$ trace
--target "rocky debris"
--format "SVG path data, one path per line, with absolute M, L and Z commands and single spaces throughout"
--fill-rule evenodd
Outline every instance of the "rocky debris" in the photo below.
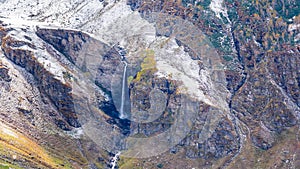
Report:
M 288 52 L 284 51 L 280 52 L 275 52 L 267 54 L 268 66 L 268 70 L 270 74 L 278 86 L 284 90 L 286 94 L 290 97 L 297 106 L 300 107 L 300 69 L 299 71 L 300 57 L 299 59 L 300 51 L 295 48 L 286 49 L 288 50 Z
M 238 133 L 235 128 L 235 124 L 230 120 L 226 118 L 222 117 L 222 119 L 217 123 L 215 129 L 212 124 L 214 123 L 210 117 L 212 112 L 210 112 L 211 107 L 207 105 L 202 103 L 200 107 L 200 111 L 193 128 L 187 136 L 177 147 L 178 148 L 183 147 L 185 150 L 186 157 L 194 159 L 195 158 L 203 158 L 208 160 L 221 158 L 225 157 L 232 156 L 238 152 L 240 144 L 240 140 Z M 205 128 L 211 128 L 207 130 L 212 130 L 210 135 L 206 133 Z M 206 123 L 211 123 L 210 126 L 207 126 Z M 176 151 L 172 153 L 176 153 Z
M 10 82 L 11 80 L 11 78 L 8 72 L 9 72 L 9 69 L 3 65 L 2 64 L 0 61 L 0 80 L 2 80 L 6 82 Z
M 72 63 L 79 67 L 83 71 L 92 71 L 93 75 L 97 75 L 93 71 L 97 71 L 97 66 L 102 62 L 102 58 L 111 48 L 111 47 L 98 40 L 92 38 L 87 34 L 80 31 L 68 30 L 56 29 L 38 28 L 36 32 L 37 36 L 44 40 L 46 42 L 52 45 L 55 49 L 61 53 Z M 96 70 L 86 70 L 87 67 L 95 69 Z
M 264 149 L 268 149 L 273 145 L 274 139 L 274 134 L 281 132 L 288 127 L 291 127 L 297 124 L 297 116 L 295 116 L 296 111 L 290 106 L 288 102 L 283 102 L 285 97 L 281 91 L 273 84 L 268 79 L 265 75 L 268 75 L 267 68 L 263 62 L 258 66 L 256 71 L 252 71 L 249 75 L 249 77 L 243 86 L 233 98 L 232 106 L 233 110 L 237 113 L 239 119 L 245 122 L 249 127 L 251 131 L 252 139 L 255 145 Z
M 29 110 L 22 108 L 19 107 L 17 108 L 20 113 L 25 116 L 28 121 L 33 125 L 35 125 L 34 120 L 34 116 L 32 110 Z
M 51 54 L 59 52 L 50 53 L 46 53 L 45 47 L 41 40 L 29 33 L 32 30 L 28 30 L 28 35 L 31 39 L 30 44 L 27 40 L 30 38 L 21 39 L 19 35 L 23 33 L 15 35 L 11 32 L 0 32 L 6 35 L 2 37 L 1 52 L 1 59 L 5 61 L 3 65 L 1 64 L 0 72 L 1 94 L 1 109 L 0 116 L 7 123 L 14 126 L 20 131 L 34 141 L 36 139 L 38 143 L 51 152 L 47 152 L 52 161 L 52 154 L 56 159 L 63 160 L 53 164 L 54 168 L 63 168 L 68 165 L 85 167 L 87 165 L 85 153 L 87 152 L 95 157 L 104 158 L 99 152 L 100 148 L 94 145 L 90 148 L 87 146 L 80 147 L 76 140 L 83 139 L 79 141 L 85 144 L 92 142 L 88 139 L 81 137 L 82 133 L 75 137 L 69 135 L 73 130 L 80 129 L 81 124 L 78 122 L 77 115 L 74 108 L 73 97 L 71 93 L 72 87 L 69 82 L 75 79 L 63 80 L 56 75 L 47 65 L 40 60 L 46 57 L 45 62 L 49 61 L 53 61 L 52 57 L 57 58 Z M 2 158 L 8 159 L 9 163 L 12 159 L 13 163 L 25 168 L 40 168 L 43 164 L 48 165 L 46 161 L 40 161 L 40 159 L 31 158 L 31 155 L 18 154 L 16 160 L 8 156 L 4 156 L 5 151 L 0 153 Z M 75 76 L 71 70 L 75 67 L 69 65 L 67 75 L 71 77 Z M 3 83 L 11 86 L 10 90 L 2 91 Z M 94 162 L 98 167 L 105 163 L 103 161 Z M 57 72 L 60 67 L 55 67 Z M 24 162 L 29 158 L 30 162 Z M 49 63 L 53 66 L 55 62 Z M 68 64 L 62 64 L 64 67 Z M 52 168 L 48 166 L 45 168 Z
M 167 102 L 164 109 L 158 118 L 151 122 L 145 123 L 137 123 L 133 121 L 131 124 L 131 135 L 138 137 L 150 137 L 167 131 L 172 125 L 176 116 L 176 112 L 180 111 L 181 103 L 181 96 L 178 92 L 178 82 L 164 78 L 159 78 L 153 75 L 153 69 L 142 70 L 143 74 L 140 78 L 136 76 L 130 84 L 130 97 L 132 100 L 131 106 L 132 113 L 145 111 L 149 113 L 152 105 L 150 103 L 150 92 L 156 88 L 165 94 Z M 176 154 L 181 146 L 185 148 L 187 158 L 205 158 L 209 159 L 214 158 L 220 158 L 233 155 L 237 153 L 240 145 L 238 133 L 235 128 L 235 124 L 231 120 L 224 118 L 218 122 L 214 130 L 213 125 L 214 121 L 208 122 L 211 128 L 209 132 L 204 131 L 204 127 L 207 120 L 209 120 L 208 114 L 212 112 L 208 110 L 212 108 L 204 103 L 198 103 L 202 105 L 198 114 L 194 127 L 187 136 L 171 153 Z M 207 138 L 202 141 L 202 137 Z M 191 101 L 184 100 L 188 102 L 193 102 Z
M 200 60 L 200 58 L 199 54 L 198 54 L 194 51 L 189 46 L 185 44 L 181 41 L 179 39 L 175 39 L 177 44 L 180 46 L 183 46 L 184 47 L 184 51 L 188 53 L 191 57 L 193 60 Z
M 275 137 L 274 133 L 270 132 L 267 128 L 259 126 L 260 127 L 257 127 L 251 131 L 251 139 L 254 145 L 255 145 L 264 150 L 270 149 L 273 145 L 274 147 Z
M 11 47 L 14 48 L 19 48 L 25 46 L 27 46 L 31 48 L 32 49 L 36 49 L 35 45 L 31 44 L 31 43 L 18 40 L 9 38 L 10 39 L 5 39 L 6 45 Z

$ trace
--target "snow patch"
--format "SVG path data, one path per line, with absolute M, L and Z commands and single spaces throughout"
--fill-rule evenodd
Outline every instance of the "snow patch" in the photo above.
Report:
M 13 26 L 11 27 L 17 28 L 30 29 L 35 30 L 36 28 L 36 26 L 52 26 L 59 27 L 59 25 L 58 24 L 54 24 L 50 23 L 37 21 L 33 20 L 29 20 L 23 19 L 17 16 L 11 16 L 9 17 L 4 17 L 0 18 L 1 22 L 2 21 L 9 25 L 7 26 Z
M 63 73 L 68 71 L 58 62 L 57 58 L 53 57 L 45 50 L 44 43 L 35 33 L 36 25 L 40 24 L 44 25 L 44 23 L 37 22 L 31 21 L 20 20 L 20 22 L 14 22 L 14 19 L 5 18 L 7 19 L 5 19 L 1 18 L 0 20 L 5 21 L 3 22 L 9 25 L 6 27 L 11 27 L 14 29 L 13 30 L 9 32 L 7 36 L 9 36 L 15 39 L 16 40 L 31 43 L 31 41 L 24 37 L 26 36 L 31 38 L 36 48 L 32 48 L 26 45 L 25 45 L 18 47 L 11 47 L 14 49 L 19 49 L 23 50 L 32 51 L 38 62 L 43 65 L 44 68 L 49 72 L 57 79 L 61 81 L 61 82 L 65 84 L 66 83 L 64 78 L 63 77 Z M 26 29 L 26 31 L 23 30 Z
M 120 42 L 122 46 L 127 46 L 126 44 L 129 38 L 142 37 L 142 39 L 139 39 L 140 43 L 145 43 L 149 44 L 148 42 L 155 40 L 155 29 L 153 25 L 148 23 L 147 21 L 143 19 L 137 11 L 134 13 L 126 3 L 126 0 L 122 0 L 114 4 L 113 4 L 111 8 L 107 9 L 102 15 L 89 22 L 81 28 L 81 29 L 91 33 L 98 37 L 96 39 L 100 39 L 108 44 L 113 45 Z M 97 27 L 94 26 L 97 25 Z
M 68 27 L 73 28 L 78 28 L 84 24 L 84 23 L 94 19 L 97 15 L 101 13 L 104 8 L 104 3 L 116 3 L 112 0 L 100 2 L 99 0 L 91 0 L 87 1 L 83 0 L 55 0 L 42 0 L 44 1 L 36 0 L 28 0 L 24 1 L 14 0 L 8 0 L 10 1 L 3 2 L 0 6 L 0 17 L 15 17 L 12 19 L 16 20 L 21 21 L 20 24 L 25 21 L 37 22 L 41 23 L 42 22 L 49 24 L 55 25 L 66 28 Z
M 295 36 L 295 41 L 300 41 L 300 33 Z
M 300 24 L 290 24 L 288 27 L 288 31 L 290 32 L 295 30 L 300 29 Z
M 228 20 L 229 22 L 230 20 L 229 21 L 227 11 L 226 7 L 223 6 L 223 2 L 224 4 L 223 0 L 211 0 L 211 2 L 209 6 L 210 7 L 212 11 L 214 11 L 217 17 L 222 20 L 221 16 L 220 15 L 222 12 L 223 16 L 225 16 Z
M 84 133 L 82 128 L 81 127 L 79 128 L 74 128 L 73 130 L 69 131 L 65 131 L 66 134 L 76 139 L 79 139 Z
M 192 60 L 188 53 L 184 52 L 184 48 L 178 46 L 174 38 L 168 40 L 168 41 L 161 49 L 161 44 L 166 42 L 167 38 L 162 37 L 157 40 L 151 47 L 155 51 L 155 55 L 156 59 L 158 72 L 155 74 L 159 77 L 169 77 L 174 80 L 181 81 L 183 85 L 180 92 L 186 93 L 195 99 L 202 101 L 212 106 L 217 107 L 212 99 L 206 92 L 208 92 L 212 86 L 212 83 L 209 74 L 206 70 L 200 70 L 197 60 Z

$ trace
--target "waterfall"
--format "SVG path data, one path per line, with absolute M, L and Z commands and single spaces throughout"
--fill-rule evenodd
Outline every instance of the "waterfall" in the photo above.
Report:
M 117 163 L 119 159 L 119 157 L 121 153 L 122 152 L 119 152 L 116 154 L 115 155 L 111 160 L 110 165 L 111 165 L 111 169 L 116 169 L 117 167 Z
M 127 116 L 124 114 L 124 107 L 125 97 L 126 81 L 126 75 L 127 67 L 127 63 L 128 62 L 124 61 L 123 60 L 124 66 L 122 81 L 122 88 L 121 99 L 120 114 L 120 118 L 123 119 Z

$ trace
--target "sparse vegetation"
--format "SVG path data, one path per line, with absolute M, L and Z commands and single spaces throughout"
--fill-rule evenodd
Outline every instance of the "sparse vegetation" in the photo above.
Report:
M 133 76 L 128 76 L 127 80 L 127 84 L 130 85 L 130 84 L 134 78 Z
M 144 59 L 142 63 L 141 64 L 141 69 L 137 74 L 135 79 L 133 80 L 136 81 L 141 81 L 142 76 L 146 75 L 147 74 L 152 74 L 156 72 L 157 71 L 155 57 L 155 52 L 153 50 L 147 49 L 146 49 L 144 53 Z M 146 76 L 145 78 L 147 78 Z

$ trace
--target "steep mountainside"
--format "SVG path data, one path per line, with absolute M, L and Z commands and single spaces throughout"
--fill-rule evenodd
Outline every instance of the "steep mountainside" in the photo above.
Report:
M 0 0 L 0 118 L 0 168 L 121 168 L 125 169 L 142 168 L 300 168 L 299 120 L 300 114 L 300 4 L 297 0 L 158 0 L 154 1 L 148 0 L 49 0 L 45 1 L 33 0 L 20 1 L 16 0 Z

